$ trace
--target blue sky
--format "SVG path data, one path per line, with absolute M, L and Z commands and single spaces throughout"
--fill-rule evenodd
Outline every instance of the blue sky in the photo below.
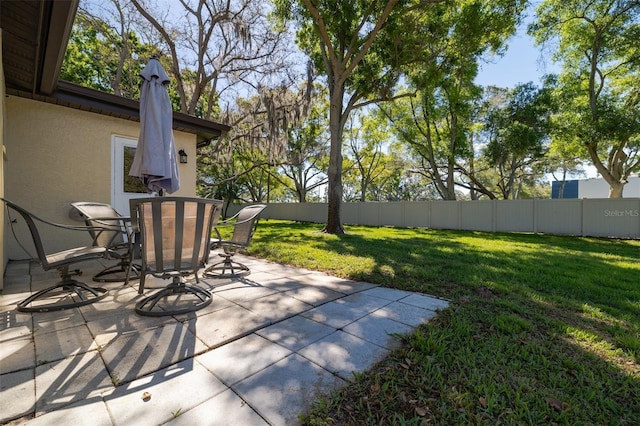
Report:
M 475 83 L 484 86 L 492 85 L 511 88 L 520 83 L 526 83 L 530 81 L 537 85 L 541 84 L 540 78 L 546 74 L 559 71 L 559 67 L 551 62 L 550 58 L 541 56 L 540 49 L 534 46 L 534 40 L 526 34 L 526 27 L 529 21 L 527 18 L 514 37 L 509 40 L 507 53 L 502 57 L 489 58 L 489 62 L 481 63 L 481 68 Z
M 492 85 L 511 88 L 520 83 L 526 83 L 530 81 L 537 85 L 541 85 L 541 78 L 545 75 L 553 72 L 558 73 L 560 69 L 559 65 L 552 63 L 549 57 L 542 57 L 540 48 L 534 46 L 533 39 L 526 34 L 526 23 L 509 42 L 509 48 L 503 57 L 497 57 L 486 63 L 482 63 L 476 83 L 483 86 Z M 576 177 L 580 179 L 597 177 L 597 172 L 593 166 L 587 166 L 583 168 L 587 176 Z M 549 175 L 549 181 L 553 180 Z

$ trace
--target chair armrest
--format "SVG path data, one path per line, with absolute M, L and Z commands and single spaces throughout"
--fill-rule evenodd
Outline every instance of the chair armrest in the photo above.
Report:
M 113 225 L 118 225 L 127 230 L 122 232 L 125 233 L 130 234 L 131 222 L 131 217 L 94 217 L 89 220 L 97 222 L 101 225 L 105 225 L 105 228 L 115 226 Z M 114 229 L 109 229 L 112 231 L 117 231 Z M 101 226 L 96 227 L 101 229 Z
M 256 213 L 256 214 L 243 220 L 239 221 L 235 220 L 236 215 L 232 217 L 223 221 L 218 222 L 215 226 L 215 227 L 222 226 L 222 227 L 227 226 L 233 226 L 249 222 L 253 220 L 255 220 L 255 216 L 256 216 L 260 213 Z
M 103 227 L 89 226 L 82 226 L 62 224 L 49 221 L 41 218 L 32 214 L 31 215 L 32 219 L 36 221 L 50 226 L 68 230 L 87 232 L 92 231 L 99 232 L 105 230 L 107 229 Z
M 115 221 L 121 221 L 124 223 L 129 223 L 131 222 L 131 218 L 126 216 L 122 216 L 116 217 L 111 216 L 109 217 L 92 217 L 91 220 L 106 221 L 104 222 Z

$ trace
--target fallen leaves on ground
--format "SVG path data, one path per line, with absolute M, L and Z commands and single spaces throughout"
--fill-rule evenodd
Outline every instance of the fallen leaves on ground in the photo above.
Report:
M 545 400 L 549 405 L 550 406 L 557 411 L 562 411 L 568 408 L 570 406 L 566 403 L 561 401 L 554 398 L 547 397 Z

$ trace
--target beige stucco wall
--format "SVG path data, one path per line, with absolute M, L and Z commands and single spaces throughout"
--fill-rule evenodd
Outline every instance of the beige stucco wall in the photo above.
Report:
M 0 160 L 0 196 L 4 197 L 4 164 L 5 160 L 4 151 L 4 134 L 5 112 L 5 85 L 2 56 L 2 49 L 0 49 L 0 148 L 2 148 L 2 154 Z M 2 290 L 4 286 L 4 273 L 7 260 L 5 247 L 4 228 L 4 208 L 0 208 L 0 236 L 0 290 Z M 0 46 L 2 46 L 2 30 L 0 27 Z
M 6 122 L 5 141 L 7 156 L 5 167 L 5 188 L 6 198 L 20 205 L 45 219 L 60 223 L 79 224 L 68 217 L 70 203 L 74 201 L 93 201 L 111 203 L 112 157 L 112 139 L 114 135 L 137 139 L 140 123 L 13 96 L 6 98 Z M 189 163 L 179 165 L 181 190 L 171 195 L 195 196 L 195 155 L 196 135 L 188 133 L 173 131 L 177 150 L 184 149 L 190 154 Z M 47 232 L 45 244 L 48 251 L 55 251 L 87 243 L 84 231 L 71 239 L 66 231 Z M 7 239 L 7 253 L 9 259 L 22 259 L 27 257 L 12 237 Z M 30 237 L 21 229 L 20 241 L 30 241 Z

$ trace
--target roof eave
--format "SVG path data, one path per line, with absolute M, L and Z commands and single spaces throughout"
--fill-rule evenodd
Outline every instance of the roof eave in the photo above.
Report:
M 56 89 L 68 42 L 69 41 L 75 17 L 78 6 L 79 0 L 71 0 L 69 1 L 53 1 L 50 3 L 51 7 L 50 17 L 48 27 L 42 34 L 43 55 L 40 59 L 42 66 L 41 66 L 39 82 L 39 92 L 46 95 L 52 94 Z
M 64 106 L 129 120 L 140 121 L 139 108 L 139 102 L 134 100 L 102 92 L 63 81 L 58 81 L 57 90 L 49 96 L 37 96 L 7 88 L 7 94 L 35 99 Z M 173 112 L 173 125 L 174 129 L 196 134 L 198 138 L 198 144 L 207 143 L 213 139 L 217 139 L 231 130 L 230 126 L 199 118 L 178 112 Z

